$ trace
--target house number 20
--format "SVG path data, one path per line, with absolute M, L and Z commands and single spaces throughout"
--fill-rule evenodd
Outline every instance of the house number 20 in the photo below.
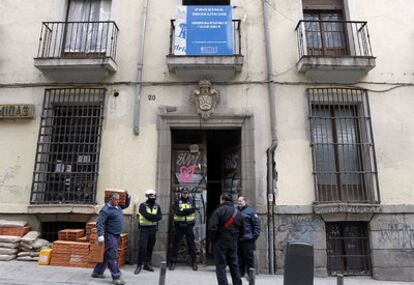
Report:
M 148 100 L 151 101 L 155 101 L 156 99 L 156 95 L 152 94 L 149 94 L 148 96 Z

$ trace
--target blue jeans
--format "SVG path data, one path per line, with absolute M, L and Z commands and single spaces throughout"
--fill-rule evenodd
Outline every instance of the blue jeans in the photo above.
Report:
M 105 239 L 105 244 L 104 259 L 102 263 L 98 263 L 95 267 L 93 272 L 97 274 L 103 274 L 107 266 L 111 274 L 113 279 L 118 279 L 121 275 L 118 265 L 118 248 L 120 236 L 108 233 L 104 235 Z

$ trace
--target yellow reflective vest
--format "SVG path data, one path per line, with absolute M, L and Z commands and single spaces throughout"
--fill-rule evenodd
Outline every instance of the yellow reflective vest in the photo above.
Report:
M 138 212 L 139 220 L 139 225 L 142 226 L 153 226 L 157 225 L 157 222 L 151 221 L 145 218 L 142 214 Z M 158 206 L 156 206 L 156 205 L 152 208 L 146 205 L 146 212 L 149 214 L 157 214 L 158 210 Z
M 178 216 L 176 213 L 174 216 L 174 222 L 191 222 L 195 220 L 195 213 L 192 213 L 185 216 Z M 185 203 L 180 200 L 178 205 L 180 210 L 181 211 L 185 209 L 189 209 L 193 208 L 191 201 L 188 201 Z

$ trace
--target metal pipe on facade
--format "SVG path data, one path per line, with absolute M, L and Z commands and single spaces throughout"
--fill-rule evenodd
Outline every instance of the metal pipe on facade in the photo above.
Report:
M 274 207 L 275 203 L 274 190 L 274 178 L 275 180 L 273 169 L 277 166 L 274 162 L 274 154 L 278 144 L 276 126 L 276 116 L 275 93 L 275 89 L 273 83 L 272 53 L 271 51 L 269 26 L 268 1 L 262 0 L 263 8 L 263 18 L 265 46 L 266 51 L 267 73 L 267 79 L 269 103 L 270 119 L 271 132 L 272 142 L 267 151 L 267 207 L 268 229 L 268 256 L 269 274 L 275 274 L 276 265 L 275 250 L 275 233 L 274 229 L 275 225 L 274 220 Z
M 142 77 L 144 57 L 145 39 L 146 29 L 146 25 L 148 10 L 148 0 L 144 1 L 142 16 L 142 21 L 141 26 L 142 28 L 139 41 L 139 50 L 137 68 L 137 83 L 135 95 L 134 109 L 133 118 L 133 131 L 134 135 L 139 135 L 140 129 L 140 106 L 141 102 L 142 82 Z

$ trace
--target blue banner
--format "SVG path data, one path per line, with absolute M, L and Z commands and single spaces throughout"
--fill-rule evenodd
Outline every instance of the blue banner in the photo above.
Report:
M 233 55 L 233 42 L 232 19 L 232 10 L 231 6 L 223 6 L 187 6 L 186 17 L 186 55 L 202 55 L 206 56 L 221 55 Z

